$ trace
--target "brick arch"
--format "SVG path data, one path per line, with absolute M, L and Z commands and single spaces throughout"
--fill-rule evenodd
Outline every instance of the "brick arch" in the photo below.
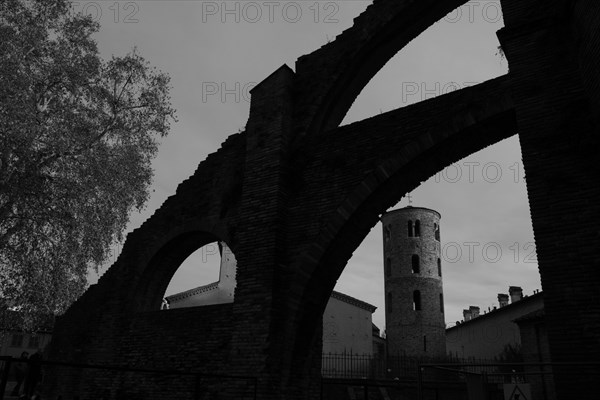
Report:
M 426 0 L 418 1 L 398 0 L 392 2 L 376 1 L 357 17 L 353 26 L 345 31 L 332 42 L 312 53 L 299 58 L 296 64 L 297 76 L 302 93 L 302 101 L 298 108 L 298 116 L 310 116 L 303 120 L 304 125 L 296 127 L 311 134 L 325 132 L 339 125 L 357 97 L 366 85 L 388 61 L 411 41 L 450 12 L 469 0 Z
M 176 193 L 168 198 L 155 213 L 138 228 L 128 234 L 121 253 L 115 262 L 98 281 L 83 294 L 56 323 L 52 342 L 49 351 L 49 358 L 118 364 L 127 359 L 128 354 L 123 349 L 124 332 L 136 332 L 132 320 L 147 317 L 151 327 L 153 318 L 167 319 L 163 326 L 169 327 L 170 318 L 176 318 L 183 313 L 175 313 L 169 317 L 159 313 L 161 299 L 172 276 L 188 255 L 205 244 L 217 240 L 223 240 L 236 252 L 237 244 L 234 231 L 239 222 L 240 193 L 243 176 L 243 156 L 245 149 L 245 141 L 242 134 L 234 134 L 227 139 L 219 150 L 209 155 L 198 167 L 194 174 L 177 186 Z
M 228 242 L 225 232 L 215 232 L 201 226 L 190 226 L 178 227 L 162 236 L 152 252 L 139 279 L 131 293 L 132 299 L 130 312 L 141 312 L 159 310 L 162 299 L 170 281 L 184 261 L 197 250 L 210 243 L 217 241 L 223 241 Z
M 298 262 L 297 267 L 302 271 L 299 275 L 309 276 L 302 289 L 297 324 L 297 332 L 292 365 L 301 365 L 306 351 L 318 337 L 318 327 L 322 319 L 322 315 L 333 288 L 355 250 L 379 220 L 381 214 L 394 205 L 407 193 L 447 166 L 500 141 L 517 134 L 516 116 L 512 104 L 501 100 L 490 114 L 452 132 L 439 133 L 436 141 L 428 143 L 418 138 L 400 149 L 396 149 L 399 156 L 383 160 L 355 186 L 330 216 L 321 232 Z M 472 117 L 471 112 L 465 112 Z

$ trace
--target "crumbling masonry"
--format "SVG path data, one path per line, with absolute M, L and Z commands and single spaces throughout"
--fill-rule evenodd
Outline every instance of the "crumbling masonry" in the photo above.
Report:
M 506 27 L 497 32 L 511 71 L 505 76 L 345 126 L 337 127 L 361 90 L 385 63 L 407 43 L 466 0 L 376 0 L 336 40 L 297 60 L 294 71 L 286 66 L 279 68 L 252 90 L 250 115 L 244 132 L 230 136 L 220 149 L 201 162 L 196 170 L 145 224 L 129 235 L 119 258 L 104 276 L 57 322 L 50 358 L 70 361 L 181 369 L 257 376 L 259 399 L 306 399 L 318 396 L 321 316 L 338 277 L 355 249 L 384 212 L 408 192 L 447 165 L 512 135 L 519 134 L 545 302 L 549 340 L 553 361 L 587 362 L 600 359 L 600 267 L 599 119 L 600 103 L 600 3 L 596 0 L 501 0 Z M 160 312 L 161 296 L 178 266 L 192 252 L 215 239 L 227 242 L 239 260 L 235 303 Z M 135 399 L 142 382 L 131 382 L 128 374 L 66 372 L 53 378 L 57 387 L 83 388 L 110 398 Z M 567 375 L 555 367 L 558 399 L 592 399 L 597 377 Z M 175 398 L 177 390 L 171 383 L 166 398 Z

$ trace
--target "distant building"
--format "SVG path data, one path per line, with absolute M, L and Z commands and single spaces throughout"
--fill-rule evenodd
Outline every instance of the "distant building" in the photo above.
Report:
M 333 291 L 323 315 L 323 354 L 333 353 L 337 354 L 348 353 L 359 355 L 369 356 L 373 355 L 373 330 L 372 315 L 377 307 L 339 292 Z
M 54 316 L 50 315 L 43 318 L 42 324 L 38 331 L 33 333 L 23 331 L 18 327 L 22 326 L 21 317 L 20 313 L 16 311 L 4 310 L 0 312 L 0 356 L 5 356 L 20 357 L 23 352 L 27 352 L 31 355 L 38 351 L 43 352 L 51 339 L 54 322 Z
M 481 313 L 479 307 L 471 306 L 463 311 L 463 320 L 458 322 L 455 326 L 446 329 L 446 347 L 448 354 L 461 358 L 471 358 L 492 359 L 500 355 L 507 345 L 517 347 L 521 345 L 521 334 L 515 320 L 528 314 L 543 311 L 544 305 L 542 292 L 536 292 L 530 296 L 523 296 L 522 289 L 516 286 L 511 286 L 509 290 L 511 302 L 508 303 L 509 294 L 498 294 L 499 306 Z
M 323 315 L 322 358 L 322 365 L 321 372 L 323 377 L 333 377 L 368 376 L 371 368 L 371 360 L 375 351 L 382 350 L 378 345 L 383 339 L 378 336 L 379 330 L 372 322 L 372 313 L 376 310 L 375 306 L 339 292 L 333 291 L 330 297 Z
M 386 356 L 386 339 L 382 336 L 379 328 L 374 324 L 373 325 L 372 335 L 373 339 L 373 356 L 378 359 L 384 359 Z

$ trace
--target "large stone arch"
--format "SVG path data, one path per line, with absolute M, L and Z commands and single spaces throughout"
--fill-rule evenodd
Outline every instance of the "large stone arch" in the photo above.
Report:
M 415 1 L 399 0 L 394 2 L 376 1 L 357 17 L 353 26 L 337 36 L 334 41 L 325 45 L 314 52 L 299 58 L 296 63 L 297 78 L 302 92 L 302 100 L 298 105 L 298 118 L 296 129 L 309 134 L 323 133 L 338 126 L 363 88 L 394 55 L 433 24 L 458 7 L 464 4 L 469 0 L 431 0 Z
M 324 218 L 323 227 L 304 253 L 296 260 L 299 273 L 294 279 L 300 300 L 298 316 L 292 365 L 299 366 L 308 348 L 319 340 L 319 328 L 322 313 L 336 282 L 353 253 L 379 219 L 380 215 L 399 201 L 404 195 L 447 166 L 517 133 L 516 117 L 509 91 L 505 91 L 507 80 L 505 76 L 472 88 L 471 92 L 480 92 L 477 105 L 463 107 L 460 113 L 452 112 L 448 114 L 452 119 L 445 124 L 431 127 L 420 132 L 405 144 L 376 151 L 368 150 L 374 157 L 381 158 L 373 167 L 364 170 L 364 176 L 350 187 L 337 207 Z M 357 134 L 371 135 L 370 130 L 380 126 L 381 136 L 392 136 L 393 128 L 397 128 L 397 114 L 418 112 L 427 102 L 398 110 L 373 118 L 371 124 L 359 123 L 337 129 L 340 133 L 328 132 L 333 136 L 345 135 L 350 130 L 355 130 Z M 467 91 L 439 97 L 435 102 L 449 105 L 461 101 L 460 97 L 477 96 Z M 492 97 L 493 101 L 485 100 L 486 95 Z M 345 182 L 348 177 L 341 177 Z

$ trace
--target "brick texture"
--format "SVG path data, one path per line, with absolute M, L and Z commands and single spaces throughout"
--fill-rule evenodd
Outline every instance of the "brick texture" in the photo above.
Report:
M 600 359 L 599 243 L 598 120 L 600 105 L 600 36 L 598 28 L 600 3 L 594 0 L 501 0 L 506 26 L 498 33 L 511 70 L 506 76 L 342 127 L 337 127 L 359 92 L 380 67 L 408 42 L 465 0 L 375 0 L 350 28 L 332 42 L 297 60 L 295 72 L 283 65 L 252 90 L 250 116 L 244 132 L 230 136 L 219 150 L 202 161 L 194 174 L 141 227 L 130 234 L 116 263 L 57 321 L 50 359 L 107 364 L 159 364 L 201 371 L 227 371 L 231 374 L 256 376 L 259 399 L 318 399 L 322 315 L 328 298 L 351 255 L 383 213 L 409 191 L 446 166 L 514 134 L 519 134 L 546 307 L 548 342 L 553 361 L 591 361 Z M 239 261 L 235 302 L 226 309 L 191 310 L 169 315 L 157 312 L 167 284 L 183 260 L 202 245 L 218 239 L 227 242 Z M 80 374 L 75 371 L 47 377 L 56 387 L 84 387 L 112 398 L 134 398 L 140 394 L 124 395 L 133 386 L 143 389 L 147 382 L 131 375 Z M 581 375 L 575 379 L 556 368 L 557 399 L 592 399 L 591 377 Z M 214 386 L 222 398 L 232 398 L 236 384 L 229 390 Z M 185 385 L 162 398 L 181 398 Z
M 440 224 L 440 215 L 435 211 L 418 207 L 407 207 L 386 213 L 381 217 L 384 233 L 384 264 L 389 263 L 389 270 L 384 271 L 384 290 L 386 298 L 386 329 L 387 349 L 389 356 L 398 356 L 442 358 L 446 355 L 446 343 L 444 313 L 440 305 L 440 296 L 443 295 L 442 277 L 438 272 L 438 259 L 441 266 L 441 248 L 440 241 L 435 239 L 435 230 Z M 414 291 L 419 291 L 420 310 L 414 308 Z M 418 270 L 413 270 L 413 256 L 418 256 Z M 414 226 L 419 220 L 419 235 Z M 411 231 L 409 237 L 408 226 L 411 221 Z

